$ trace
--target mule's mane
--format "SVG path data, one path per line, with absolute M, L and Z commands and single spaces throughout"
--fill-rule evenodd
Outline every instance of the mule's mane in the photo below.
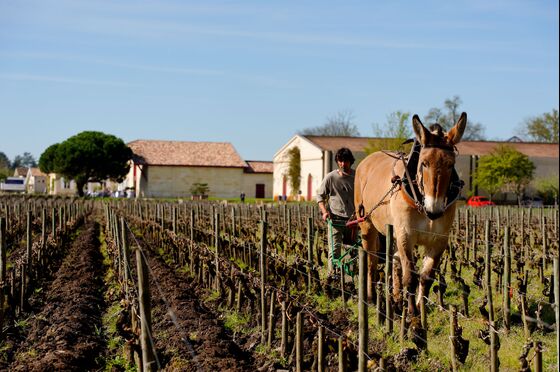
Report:
M 454 151 L 455 147 L 454 145 L 445 134 L 445 133 L 441 125 L 437 123 L 435 123 L 429 126 L 430 135 L 431 134 L 426 142 L 423 147 L 426 148 L 437 148 L 449 151 Z

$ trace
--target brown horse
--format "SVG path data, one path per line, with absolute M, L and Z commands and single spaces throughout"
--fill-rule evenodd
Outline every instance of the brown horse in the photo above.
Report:
M 409 311 L 417 312 L 413 297 L 418 283 L 418 278 L 415 272 L 414 246 L 424 246 L 423 264 L 420 275 L 419 294 L 426 296 L 433 281 L 433 270 L 438 267 L 441 257 L 447 246 L 449 232 L 454 218 L 456 206 L 453 200 L 449 200 L 448 191 L 453 188 L 460 189 L 454 194 L 458 197 L 462 183 L 458 178 L 454 168 L 455 160 L 455 145 L 460 141 L 465 129 L 467 121 L 467 114 L 463 112 L 454 127 L 445 134 L 437 123 L 430 127 L 432 132 L 424 126 L 416 114 L 413 118 L 413 127 L 420 152 L 416 155 L 417 165 L 407 173 L 404 159 L 395 158 L 383 152 L 376 152 L 365 158 L 356 169 L 355 184 L 355 204 L 365 217 L 360 224 L 363 248 L 368 252 L 368 300 L 373 300 L 374 289 L 373 284 L 377 270 L 379 244 L 378 235 L 386 235 L 386 224 L 393 225 L 397 249 L 393 261 L 393 298 L 398 307 L 402 304 L 402 286 L 409 292 Z M 393 182 L 400 179 L 394 175 L 403 175 L 402 184 Z M 407 191 L 405 187 L 407 183 L 416 187 Z

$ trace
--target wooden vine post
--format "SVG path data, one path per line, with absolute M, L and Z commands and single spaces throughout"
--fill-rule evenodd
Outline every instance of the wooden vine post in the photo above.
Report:
M 6 281 L 6 226 L 6 220 L 4 217 L 0 217 L 0 327 L 3 327 L 4 309 L 4 304 Z
M 287 353 L 288 343 L 288 325 L 287 308 L 287 304 L 286 300 L 283 300 L 281 304 L 281 344 L 280 351 L 281 357 L 285 357 Z
M 509 241 L 509 226 L 506 225 L 504 229 L 504 265 L 503 288 L 503 302 L 504 322 L 504 326 L 507 331 L 511 330 L 510 329 L 510 318 L 511 302 L 509 293 L 511 285 L 511 261 Z
M 261 223 L 260 251 L 260 270 L 261 292 L 261 343 L 264 344 L 266 340 L 266 308 L 265 281 L 266 277 L 265 273 L 266 267 L 266 259 L 265 259 L 267 240 L 267 223 L 263 220 Z
M 388 224 L 386 227 L 387 230 L 386 239 L 385 271 L 386 284 L 385 289 L 386 312 L 385 323 L 386 329 L 386 333 L 389 334 L 393 332 L 393 309 L 391 301 L 392 295 L 391 296 L 392 280 L 392 262 L 394 241 L 393 232 L 393 225 Z M 377 306 L 380 306 L 379 302 Z
M 450 327 L 451 349 L 451 354 L 452 370 L 453 372 L 457 371 L 458 367 L 457 365 L 456 350 L 455 346 L 456 344 L 456 333 L 455 331 L 457 327 L 457 311 L 456 307 L 452 305 L 450 308 Z
M 296 372 L 299 372 L 303 371 L 303 359 L 304 355 L 303 350 L 303 320 L 302 313 L 298 312 L 296 316 L 296 341 L 295 339 L 296 345 Z
M 361 246 L 359 249 L 359 265 L 358 310 L 359 335 L 358 360 L 358 370 L 362 372 L 367 370 L 367 363 L 368 333 L 368 316 L 367 293 L 367 280 L 368 276 L 367 272 L 368 264 L 368 256 L 366 251 Z
M 219 234 L 220 220 L 220 216 L 218 211 L 215 212 L 214 219 L 215 223 L 214 224 L 215 232 L 214 230 L 215 237 L 214 235 L 215 257 L 215 290 L 219 292 L 220 290 L 220 274 L 219 261 L 220 241 Z
M 313 279 L 312 269 L 313 267 L 313 218 L 308 216 L 307 231 L 307 237 L 308 259 L 308 291 L 311 292 L 313 287 L 312 279 Z
M 129 247 L 128 240 L 126 232 L 126 223 L 124 217 L 121 216 L 121 234 L 122 250 L 121 250 L 123 270 L 124 286 L 124 292 L 127 299 L 129 294 L 128 288 L 130 276 L 130 264 L 128 259 L 129 251 Z
M 325 346 L 324 348 L 325 335 L 324 337 L 325 330 L 324 326 L 320 325 L 318 331 L 318 338 L 317 367 L 317 371 L 320 372 L 324 372 L 325 370 Z
M 491 258 L 490 235 L 490 220 L 486 220 L 485 227 L 485 244 L 486 252 L 485 263 L 486 285 L 488 305 L 490 340 L 490 355 L 491 363 L 490 368 L 492 372 L 498 371 L 498 366 L 499 364 L 497 352 L 497 335 L 494 328 L 495 323 L 494 320 L 494 312 L 492 295 L 491 274 Z
M 26 215 L 26 271 L 29 277 L 31 278 L 32 274 L 32 244 L 31 221 L 32 217 L 31 214 L 31 210 L 27 210 Z
M 138 282 L 139 291 L 138 296 L 141 324 L 141 333 L 140 340 L 142 352 L 142 371 L 153 371 L 157 370 L 155 363 L 155 356 L 154 352 L 155 346 L 152 342 L 152 327 L 150 293 L 148 269 L 147 264 L 140 249 L 136 249 L 136 255 Z
M 559 256 L 554 257 L 554 280 L 555 302 L 555 306 L 556 328 L 556 343 L 557 357 L 557 361 L 560 361 L 560 269 Z

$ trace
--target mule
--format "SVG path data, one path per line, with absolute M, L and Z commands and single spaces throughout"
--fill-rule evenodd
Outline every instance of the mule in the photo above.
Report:
M 449 232 L 453 223 L 456 207 L 454 201 L 449 199 L 448 190 L 459 188 L 455 196 L 455 201 L 459 195 L 462 184 L 454 168 L 456 157 L 454 146 L 459 143 L 466 127 L 467 114 L 463 112 L 454 126 L 446 134 L 438 124 L 432 125 L 429 130 L 422 123 L 417 115 L 413 116 L 412 123 L 418 145 L 417 166 L 407 171 L 404 159 L 391 156 L 384 152 L 377 152 L 369 155 L 357 166 L 355 178 L 355 203 L 361 216 L 359 225 L 361 230 L 363 247 L 368 253 L 368 271 L 367 292 L 370 303 L 374 298 L 374 282 L 376 278 L 379 247 L 379 234 L 386 235 L 386 224 L 392 224 L 397 248 L 393 258 L 393 299 L 397 306 L 402 305 L 402 287 L 406 288 L 408 295 L 408 309 L 411 314 L 416 313 L 421 296 L 427 296 L 433 280 L 433 272 L 439 265 L 441 257 L 447 246 Z M 424 254 L 419 283 L 415 269 L 414 250 L 415 246 L 424 246 Z M 418 288 L 418 302 L 414 303 L 414 294 Z M 404 175 L 400 184 L 396 175 Z M 406 180 L 412 188 L 405 189 Z

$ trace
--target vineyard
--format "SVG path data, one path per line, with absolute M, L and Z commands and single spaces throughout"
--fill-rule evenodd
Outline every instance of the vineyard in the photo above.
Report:
M 444 370 L 487 371 L 493 365 L 504 371 L 558 371 L 558 357 L 558 279 L 558 208 L 524 208 L 510 207 L 458 208 L 446 251 L 435 277 L 430 295 L 422 299 L 418 317 L 406 313 L 406 307 L 392 301 L 391 257 L 396 247 L 388 236 L 381 251 L 376 297 L 367 303 L 359 300 L 360 267 L 367 258 L 366 252 L 348 247 L 346 271 L 327 276 L 327 228 L 314 204 L 287 203 L 258 205 L 205 202 L 7 197 L 0 199 L 0 326 L 0 370 L 26 371 L 77 370 L 105 371 L 159 370 L 176 371 L 252 370 L 267 371 L 286 370 L 353 371 L 365 357 L 368 370 L 429 371 Z M 365 352 L 358 346 L 365 340 Z M 365 305 L 365 316 L 358 310 Z

